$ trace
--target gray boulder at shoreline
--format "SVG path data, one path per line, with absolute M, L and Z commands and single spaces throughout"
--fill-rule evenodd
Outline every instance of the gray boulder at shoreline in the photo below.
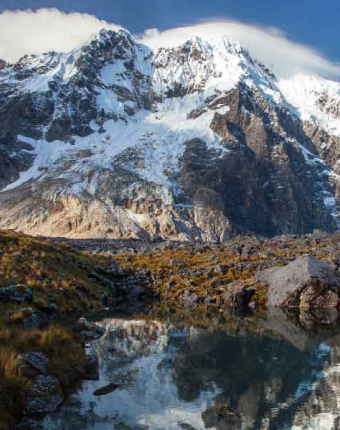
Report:
M 266 270 L 259 275 L 259 280 L 267 282 L 269 286 L 268 295 L 268 306 L 287 308 L 298 308 L 302 309 L 315 308 L 338 308 L 340 305 L 340 278 L 332 266 L 323 262 L 309 254 L 300 257 L 286 266 Z

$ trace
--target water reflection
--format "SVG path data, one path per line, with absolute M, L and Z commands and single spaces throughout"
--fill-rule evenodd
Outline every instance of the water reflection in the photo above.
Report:
M 177 323 L 170 319 L 162 322 L 149 319 L 126 320 L 115 318 L 105 319 L 99 322 L 107 328 L 106 335 L 92 345 L 100 357 L 101 367 L 100 381 L 85 382 L 82 389 L 58 411 L 45 420 L 45 429 L 79 429 L 166 430 L 185 429 L 248 430 L 259 429 L 263 430 L 288 429 L 300 430 L 315 429 L 321 430 L 340 429 L 340 415 L 338 411 L 340 396 L 340 339 L 336 334 L 336 327 L 332 332 L 313 329 L 313 336 L 294 320 L 287 319 L 286 315 L 270 312 L 268 318 L 260 322 L 248 317 L 247 328 L 253 324 L 256 330 L 244 330 L 244 320 L 239 319 L 239 328 L 234 325 L 224 327 L 211 325 L 203 328 L 191 324 Z M 113 382 L 120 386 L 112 392 L 100 397 L 93 395 L 94 391 Z

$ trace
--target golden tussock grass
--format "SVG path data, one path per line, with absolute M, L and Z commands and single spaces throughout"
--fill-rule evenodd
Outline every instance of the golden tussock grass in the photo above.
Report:
M 80 373 L 84 371 L 87 360 L 85 352 L 81 342 L 77 335 L 72 330 L 59 326 L 51 326 L 43 330 L 23 330 L 17 327 L 14 326 L 0 329 L 0 408 L 1 416 L 14 417 L 19 417 L 22 410 L 21 400 L 32 380 L 26 377 L 22 373 L 22 369 L 18 355 L 23 352 L 31 351 L 42 352 L 49 358 L 49 374 L 55 376 L 61 383 L 64 388 L 68 388 L 71 384 L 75 382 Z M 9 421 L 4 419 L 4 423 Z

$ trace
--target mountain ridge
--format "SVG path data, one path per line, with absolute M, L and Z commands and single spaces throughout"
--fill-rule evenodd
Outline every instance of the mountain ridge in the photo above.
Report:
M 177 48 L 161 48 L 155 52 L 134 40 L 127 31 L 101 30 L 90 43 L 67 54 L 52 53 L 22 57 L 16 64 L 0 69 L 0 122 L 2 130 L 0 134 L 0 226 L 50 236 L 171 238 L 182 240 L 223 241 L 235 234 L 244 233 L 267 235 L 286 233 L 305 233 L 317 228 L 334 231 L 340 224 L 338 202 L 339 187 L 340 101 L 340 83 L 319 77 L 303 74 L 279 79 L 264 65 L 252 59 L 246 50 L 226 37 L 210 42 L 195 37 Z

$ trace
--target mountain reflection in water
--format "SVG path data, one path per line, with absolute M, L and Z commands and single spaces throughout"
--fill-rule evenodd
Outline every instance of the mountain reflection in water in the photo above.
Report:
M 274 313 L 260 323 L 254 318 L 247 318 L 247 330 L 242 319 L 230 328 L 212 324 L 207 327 L 169 320 L 106 318 L 97 323 L 107 328 L 105 335 L 91 345 L 99 355 L 101 370 L 100 381 L 85 381 L 80 391 L 67 400 L 60 410 L 46 418 L 44 422 L 46 430 L 60 429 L 67 430 L 114 430 L 200 430 L 205 429 L 228 430 L 283 430 L 287 429 L 302 430 L 312 429 L 323 430 L 340 430 L 340 335 L 324 332 L 317 339 L 309 339 L 308 333 L 281 314 Z M 113 382 L 120 386 L 110 393 L 95 397 L 94 391 Z M 252 324 L 261 330 L 249 330 Z

